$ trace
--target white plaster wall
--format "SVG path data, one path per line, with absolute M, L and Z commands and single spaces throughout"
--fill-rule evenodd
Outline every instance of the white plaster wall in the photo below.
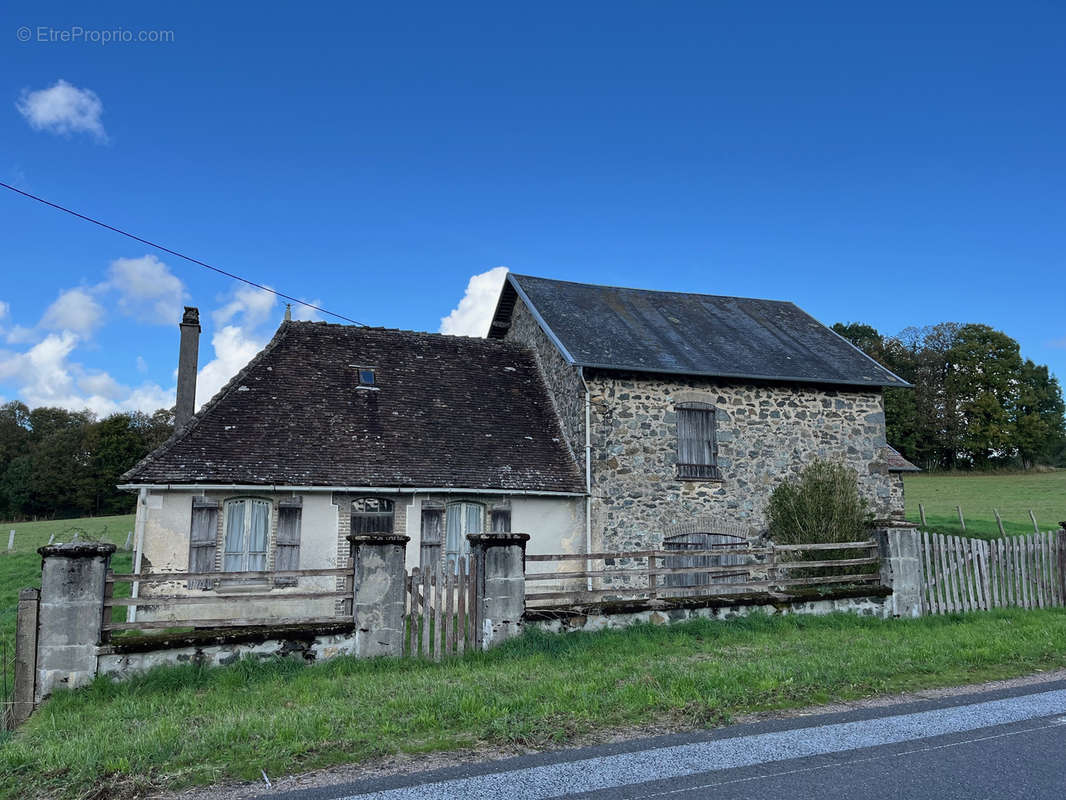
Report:
M 272 501 L 271 537 L 267 569 L 273 568 L 278 500 L 295 496 L 302 497 L 300 569 L 332 568 L 346 564 L 347 553 L 338 559 L 337 545 L 338 511 L 329 493 L 311 493 L 300 495 L 292 493 L 239 493 L 218 491 L 198 492 L 174 490 L 150 493 L 147 507 L 138 508 L 138 515 L 145 514 L 144 550 L 142 570 L 148 572 L 181 572 L 187 570 L 193 497 L 202 495 L 221 502 L 231 498 L 255 496 Z M 141 585 L 139 594 L 143 597 L 158 595 L 218 596 L 220 602 L 178 606 L 139 607 L 137 617 L 139 621 L 161 620 L 234 619 L 240 618 L 332 616 L 336 608 L 336 599 L 280 601 L 243 599 L 246 594 L 268 594 L 280 598 L 287 594 L 338 590 L 340 582 L 335 576 L 300 578 L 298 587 L 274 587 L 270 582 L 236 587 L 220 586 L 214 589 L 188 589 L 185 582 Z M 216 563 L 221 567 L 223 513 L 221 508 Z
M 571 497 L 517 495 L 471 495 L 454 496 L 418 494 L 412 496 L 407 510 L 406 527 L 403 533 L 410 537 L 406 552 L 406 565 L 408 569 L 419 565 L 421 542 L 421 512 L 423 501 L 430 499 L 439 504 L 461 500 L 482 503 L 488 510 L 495 504 L 508 503 L 511 510 L 511 528 L 512 532 L 527 533 L 531 537 L 527 545 L 527 553 L 581 552 L 584 548 L 584 498 Z

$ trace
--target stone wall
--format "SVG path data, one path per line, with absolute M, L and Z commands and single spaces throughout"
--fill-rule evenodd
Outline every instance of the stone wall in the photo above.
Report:
M 122 679 L 159 666 L 199 665 L 204 666 L 226 666 L 243 657 L 267 659 L 283 656 L 297 658 L 308 663 L 325 660 L 338 656 L 355 654 L 356 635 L 351 624 L 328 627 L 241 633 L 235 632 L 210 635 L 205 633 L 177 636 L 168 641 L 161 641 L 106 645 L 98 648 L 98 673 Z
M 881 391 L 839 390 L 812 386 L 740 383 L 692 377 L 595 372 L 587 376 L 592 393 L 593 485 L 593 549 L 641 549 L 660 546 L 666 526 L 697 517 L 710 517 L 729 525 L 741 525 L 754 537 L 766 531 L 765 506 L 775 485 L 795 476 L 814 459 L 840 460 L 857 472 L 860 489 L 878 518 L 902 514 L 900 483 L 881 460 L 886 435 Z M 677 402 L 708 402 L 717 408 L 718 458 L 722 480 L 682 480 L 677 477 Z
M 632 605 L 628 607 L 594 606 L 563 611 L 538 610 L 526 611 L 525 625 L 556 633 L 581 631 L 588 632 L 622 628 L 637 624 L 666 624 L 693 619 L 725 620 L 760 613 L 771 615 L 797 614 L 822 615 L 833 613 L 850 613 L 881 618 L 893 617 L 890 590 L 866 590 L 865 592 L 845 591 L 818 596 L 779 597 L 771 600 L 765 595 L 744 600 L 700 601 L 696 599 L 672 603 L 659 601 L 658 607 Z
M 532 349 L 554 405 L 567 444 L 583 477 L 585 468 L 585 433 L 584 390 L 577 367 L 569 363 L 556 346 L 544 332 L 522 299 L 517 298 L 506 340 L 520 343 Z

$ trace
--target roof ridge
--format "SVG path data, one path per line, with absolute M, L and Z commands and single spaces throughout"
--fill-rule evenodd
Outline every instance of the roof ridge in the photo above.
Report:
M 460 334 L 447 334 L 439 332 L 423 331 L 400 328 L 391 328 L 383 326 L 358 326 L 321 320 L 290 320 L 283 324 L 298 326 L 320 326 L 343 329 L 363 333 L 378 333 L 401 334 L 444 340 L 455 340 L 474 341 L 486 343 L 490 347 L 498 347 L 502 345 L 513 348 L 514 342 L 493 339 L 483 336 Z
M 516 278 L 523 278 L 601 289 L 610 289 L 656 295 L 681 295 L 693 297 L 704 297 L 720 299 L 745 300 L 794 306 L 799 308 L 793 301 L 768 298 L 721 294 L 714 294 L 703 292 L 689 292 L 673 290 L 651 289 L 638 287 L 591 283 L 521 274 L 512 272 L 507 274 Z

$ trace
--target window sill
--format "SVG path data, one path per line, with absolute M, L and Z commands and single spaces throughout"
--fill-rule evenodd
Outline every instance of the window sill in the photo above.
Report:
M 706 477 L 696 477 L 680 476 L 676 476 L 676 480 L 683 483 L 697 483 L 720 484 L 725 484 L 725 479 L 720 477 L 716 478 Z

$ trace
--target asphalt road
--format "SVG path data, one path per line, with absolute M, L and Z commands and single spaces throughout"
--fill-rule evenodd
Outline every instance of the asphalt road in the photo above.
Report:
M 1066 799 L 1066 681 L 1018 689 L 837 714 L 766 722 L 695 734 L 660 737 L 615 745 L 534 755 L 431 772 L 373 779 L 361 783 L 266 795 L 273 800 L 437 800 L 443 798 L 475 798 L 487 800 L 534 800 L 540 798 L 645 798 L 747 800 L 926 798 L 937 799 L 1024 798 L 1028 800 Z

